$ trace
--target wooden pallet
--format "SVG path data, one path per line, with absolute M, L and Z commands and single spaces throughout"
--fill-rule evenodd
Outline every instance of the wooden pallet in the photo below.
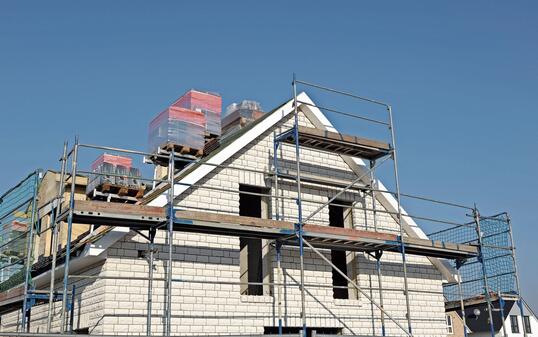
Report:
M 220 137 L 220 135 L 214 134 L 207 132 L 206 132 L 204 136 L 204 137 L 207 143 L 209 141 Z
M 213 138 L 205 143 L 204 150 L 204 155 L 208 155 L 209 154 L 220 146 L 220 143 L 218 138 Z
M 191 155 L 197 157 L 201 157 L 203 154 L 203 149 L 195 149 L 190 147 L 172 143 L 167 143 L 160 147 L 161 149 L 168 152 L 172 151 L 183 155 Z
M 96 186 L 95 190 L 99 192 L 104 193 L 115 194 L 119 196 L 127 196 L 137 198 L 141 198 L 144 194 L 147 186 L 129 186 L 125 185 L 113 184 L 106 182 Z
M 100 192 L 94 189 L 88 196 L 91 200 L 98 201 L 113 202 L 117 203 L 130 204 L 135 204 L 140 201 L 140 198 L 124 195 L 125 196 L 116 195 L 118 194 L 106 193 Z

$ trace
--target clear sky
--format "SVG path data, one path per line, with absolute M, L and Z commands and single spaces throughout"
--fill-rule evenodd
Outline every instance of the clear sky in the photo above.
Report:
M 274 1 L 269 3 L 217 1 L 165 2 L 120 1 L 108 2 L 35 2 L 1 1 L 0 6 L 0 152 L 2 160 L 0 191 L 5 190 L 35 168 L 57 168 L 62 142 L 78 134 L 83 142 L 146 149 L 147 125 L 151 117 L 189 88 L 221 92 L 225 105 L 246 98 L 258 100 L 268 110 L 291 96 L 290 80 L 293 72 L 305 79 L 388 101 L 394 106 L 402 190 L 472 205 L 475 201 L 484 215 L 508 210 L 513 220 L 524 297 L 538 310 L 537 271 L 536 267 L 538 228 L 535 212 L 538 208 L 537 147 L 538 47 L 538 3 L 534 1 L 503 2 L 479 1 L 438 2 L 428 1 L 326 2 L 322 5 L 309 2 Z M 335 122 L 353 129 L 335 117 Z M 421 206 L 408 205 L 421 212 Z

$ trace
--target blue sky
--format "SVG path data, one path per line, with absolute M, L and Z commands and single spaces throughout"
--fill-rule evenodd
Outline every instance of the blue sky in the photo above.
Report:
M 0 5 L 0 149 L 3 167 L 0 179 L 0 191 L 5 190 L 36 167 L 56 168 L 63 141 L 78 134 L 83 142 L 146 149 L 146 127 L 151 117 L 189 88 L 217 91 L 222 94 L 225 105 L 244 98 L 259 100 L 267 110 L 291 97 L 290 79 L 294 71 L 301 78 L 388 101 L 394 106 L 402 190 L 472 205 L 475 201 L 484 215 L 508 210 L 513 221 L 524 296 L 538 309 L 538 299 L 535 243 L 538 233 L 534 212 L 538 205 L 536 172 L 538 165 L 535 149 L 538 142 L 536 104 L 534 100 L 538 95 L 537 3 L 530 1 L 492 3 L 488 1 L 435 2 L 429 1 L 357 3 L 334 2 L 322 4 L 281 1 L 266 3 L 242 2 L 143 2 L 139 1 L 91 2 L 30 2 L 2 1 Z M 362 127 L 354 127 L 335 117 L 335 122 L 350 132 L 362 133 Z M 411 211 L 427 212 L 423 206 L 410 204 Z M 324 104 L 330 104 L 329 99 L 312 92 Z

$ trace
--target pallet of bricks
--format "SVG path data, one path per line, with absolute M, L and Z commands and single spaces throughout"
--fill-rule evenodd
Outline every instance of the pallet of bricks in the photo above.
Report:
M 91 169 L 95 174 L 90 175 L 86 190 L 86 194 L 90 196 L 96 191 L 101 193 L 140 198 L 145 194 L 146 186 L 140 180 L 141 175 L 139 169 L 132 167 L 132 158 L 108 154 L 105 153 L 98 157 L 91 165 Z
M 190 90 L 163 111 L 150 122 L 148 138 L 149 148 L 150 152 L 156 153 L 159 149 L 166 151 L 174 151 L 181 154 L 191 155 L 199 157 L 203 155 L 203 151 L 206 141 L 216 138 L 220 135 L 220 120 L 222 101 L 221 97 L 216 94 L 200 92 L 201 91 Z
M 217 93 L 197 91 L 198 90 L 191 89 L 185 93 L 185 94 L 172 104 L 172 107 L 178 107 L 200 112 L 204 113 L 205 121 L 205 138 L 210 139 L 215 138 L 221 135 L 221 122 L 222 100 L 221 96 Z
M 262 117 L 264 113 L 261 106 L 258 102 L 249 100 L 244 100 L 240 103 L 233 103 L 227 107 L 226 115 L 222 121 L 222 132 L 223 136 L 227 136 L 239 130 L 254 121 Z

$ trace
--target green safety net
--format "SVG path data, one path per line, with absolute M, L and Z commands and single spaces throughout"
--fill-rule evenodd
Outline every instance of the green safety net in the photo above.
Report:
M 32 219 L 32 213 L 36 211 L 33 202 L 36 195 L 40 177 L 40 173 L 37 171 L 28 176 L 16 185 L 4 193 L 0 197 L 0 291 L 4 291 L 24 282 L 24 275 L 25 265 L 27 261 L 27 253 L 29 241 L 30 224 Z M 36 216 L 34 216 L 34 233 L 38 230 L 37 226 L 38 222 Z M 33 263 L 33 256 L 30 256 L 30 263 Z

